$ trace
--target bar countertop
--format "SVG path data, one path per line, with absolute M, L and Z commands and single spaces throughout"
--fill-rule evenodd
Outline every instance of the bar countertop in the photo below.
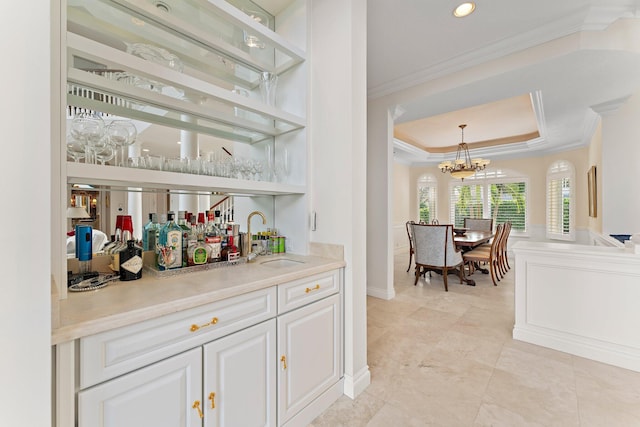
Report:
M 144 273 L 141 279 L 127 282 L 115 281 L 103 288 L 84 292 L 69 292 L 67 298 L 59 301 L 59 321 L 52 331 L 52 346 L 61 343 L 108 330 L 183 310 L 306 277 L 344 267 L 346 263 L 341 259 L 307 255 L 285 254 L 261 257 L 250 263 L 160 278 Z M 275 263 L 264 263 L 280 259 L 299 261 L 290 265 L 274 267 Z

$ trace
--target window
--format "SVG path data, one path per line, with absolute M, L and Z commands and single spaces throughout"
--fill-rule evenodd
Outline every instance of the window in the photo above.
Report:
M 575 174 L 573 165 L 566 161 L 557 161 L 550 166 L 547 172 L 547 201 L 546 230 L 547 238 L 551 239 L 570 240 L 575 240 L 574 222 L 575 224 L 574 209 L 575 202 L 574 197 Z
M 419 210 L 418 215 L 419 221 L 429 223 L 436 218 L 437 183 L 436 179 L 431 175 L 423 175 L 418 180 L 418 206 Z
M 512 221 L 512 231 L 526 234 L 528 225 L 527 210 L 527 194 L 528 182 L 527 178 L 518 176 L 513 172 L 499 169 L 497 170 L 486 170 L 478 173 L 460 183 L 456 182 L 451 186 L 450 197 L 450 220 L 457 227 L 463 227 L 465 217 L 474 218 L 492 218 L 494 226 L 508 221 Z

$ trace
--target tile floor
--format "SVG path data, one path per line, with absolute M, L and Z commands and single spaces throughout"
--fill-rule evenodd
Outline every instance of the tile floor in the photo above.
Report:
M 456 276 L 449 276 L 449 292 L 445 294 L 441 276 L 433 274 L 429 282 L 422 280 L 414 287 L 413 269 L 406 273 L 408 257 L 407 253 L 396 255 L 394 275 L 396 298 L 389 301 L 368 297 L 368 362 L 371 373 L 371 385 L 354 400 L 343 396 L 309 426 L 312 427 L 365 426 L 369 427 L 444 426 L 640 426 L 640 373 L 619 368 L 560 352 L 514 340 L 511 336 L 514 319 L 514 267 L 495 288 L 488 275 L 476 272 L 473 276 L 477 283 L 476 287 L 460 285 Z

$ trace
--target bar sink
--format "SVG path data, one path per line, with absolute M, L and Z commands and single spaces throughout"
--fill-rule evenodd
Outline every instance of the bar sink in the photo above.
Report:
M 304 263 L 303 261 L 299 261 L 285 258 L 276 259 L 268 260 L 259 263 L 267 267 L 278 268 L 282 268 L 286 267 L 297 266 Z

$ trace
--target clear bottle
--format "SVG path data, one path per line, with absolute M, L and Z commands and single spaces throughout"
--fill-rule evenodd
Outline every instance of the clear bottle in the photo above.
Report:
M 175 213 L 171 210 L 167 215 L 167 222 L 160 231 L 159 236 L 159 246 L 166 251 L 158 254 L 158 265 L 160 270 L 180 268 L 182 267 L 182 229 L 175 223 Z
M 158 222 L 156 213 L 149 213 L 149 222 L 144 225 L 143 232 L 143 251 L 155 251 L 159 229 L 160 228 Z
M 189 240 L 190 227 L 186 221 L 186 211 L 179 211 L 178 218 L 178 225 L 182 231 L 182 266 L 185 267 L 187 266 L 188 255 L 187 255 Z
M 143 262 L 142 257 L 142 249 L 135 245 L 135 240 L 127 240 L 127 247 L 119 252 L 119 279 L 122 281 L 128 281 L 140 279 L 142 275 Z
M 209 211 L 208 216 L 208 221 L 206 226 L 204 239 L 205 243 L 209 245 L 211 249 L 208 262 L 212 263 L 221 261 L 221 240 L 220 231 L 217 226 L 214 217 L 214 213 L 211 211 Z

